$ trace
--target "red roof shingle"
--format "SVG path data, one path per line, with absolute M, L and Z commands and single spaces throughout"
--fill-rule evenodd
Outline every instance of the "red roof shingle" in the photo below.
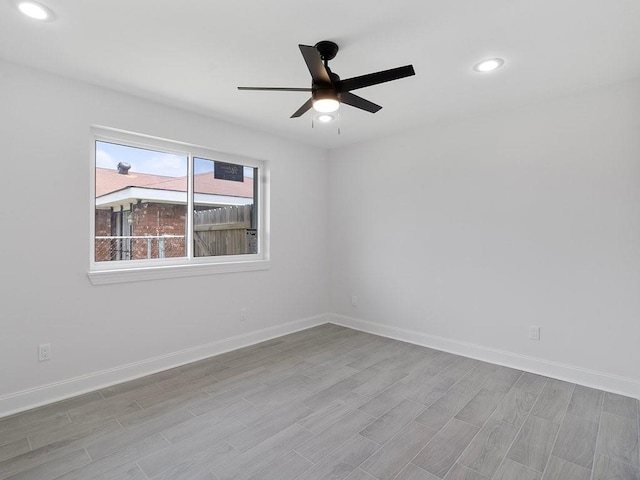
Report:
M 187 191 L 187 177 L 172 177 L 142 173 L 119 174 L 116 170 L 96 167 L 96 198 L 120 190 L 130 187 L 141 187 L 173 191 Z M 249 177 L 244 177 L 244 182 L 239 182 L 216 179 L 213 172 L 194 175 L 194 187 L 196 193 L 253 198 L 253 179 Z

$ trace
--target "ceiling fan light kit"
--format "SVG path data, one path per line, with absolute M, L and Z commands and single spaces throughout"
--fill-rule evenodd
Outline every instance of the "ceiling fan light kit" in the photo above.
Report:
M 337 111 L 339 107 L 340 103 L 338 99 L 338 95 L 330 89 L 320 89 L 312 92 L 312 105 L 315 111 L 319 113 L 329 113 Z
M 301 91 L 310 92 L 311 96 L 290 118 L 299 118 L 310 109 L 320 113 L 331 113 L 337 111 L 341 103 L 372 113 L 379 111 L 382 107 L 352 93 L 353 90 L 391 81 L 415 75 L 414 67 L 410 65 L 364 75 L 343 80 L 329 68 L 328 62 L 337 56 L 340 47 L 334 42 L 324 40 L 314 46 L 298 45 L 312 78 L 311 88 L 265 87 L 238 87 L 239 90 L 286 91 Z
M 333 121 L 337 118 L 335 116 L 327 113 L 323 114 L 321 114 L 316 117 L 321 123 L 328 123 Z

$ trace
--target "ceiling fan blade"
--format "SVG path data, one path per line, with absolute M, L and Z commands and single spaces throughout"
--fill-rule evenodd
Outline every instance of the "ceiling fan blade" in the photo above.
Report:
M 325 84 L 331 84 L 330 77 L 318 51 L 316 47 L 303 45 L 299 45 L 300 50 L 306 63 L 314 83 Z
M 313 100 L 314 99 L 310 98 L 289 118 L 296 118 L 301 116 L 305 113 L 310 109 L 311 109 L 313 104 Z
M 363 110 L 373 113 L 375 113 L 381 109 L 382 107 L 376 104 L 354 94 L 349 92 L 343 92 L 340 97 L 341 98 L 341 102 Z
M 311 92 L 312 90 L 311 88 L 279 87 L 236 87 L 240 90 L 264 91 L 294 91 L 307 92 Z
M 416 74 L 412 65 L 407 65 L 405 66 L 396 68 L 342 80 L 337 87 L 339 92 L 345 92 L 374 85 L 399 79 Z

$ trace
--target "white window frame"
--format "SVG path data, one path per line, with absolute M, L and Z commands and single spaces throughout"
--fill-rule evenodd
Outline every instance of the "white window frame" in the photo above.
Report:
M 269 186 L 267 165 L 265 161 L 218 151 L 209 148 L 101 126 L 91 127 L 90 210 L 90 262 L 88 276 L 93 285 L 227 273 L 270 269 L 269 240 Z M 187 215 L 186 237 L 185 242 L 186 256 L 170 258 L 95 262 L 95 196 L 96 141 L 116 143 L 123 145 L 188 156 L 188 165 L 187 212 L 193 212 L 194 201 L 193 194 L 193 157 L 222 162 L 241 164 L 245 166 L 258 168 L 257 188 L 258 192 L 258 254 L 230 255 L 198 257 L 193 257 L 193 215 Z

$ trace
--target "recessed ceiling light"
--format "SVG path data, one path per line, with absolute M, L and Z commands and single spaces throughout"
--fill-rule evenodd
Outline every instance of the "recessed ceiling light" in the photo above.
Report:
M 30 1 L 24 0 L 16 3 L 18 9 L 25 15 L 33 19 L 44 21 L 51 21 L 54 19 L 54 15 L 52 11 L 47 7 L 37 2 L 29 0 Z
M 486 59 L 476 64 L 473 68 L 475 71 L 484 73 L 493 71 L 499 68 L 504 64 L 504 60 L 500 58 L 492 58 L 490 59 Z
M 326 114 L 322 114 L 317 117 L 317 118 L 320 122 L 324 123 L 328 123 L 334 120 L 336 118 L 332 115 Z

